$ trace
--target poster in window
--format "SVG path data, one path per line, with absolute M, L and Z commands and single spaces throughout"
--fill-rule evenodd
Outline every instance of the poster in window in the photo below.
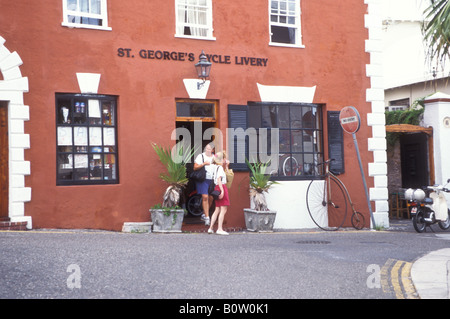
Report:
M 87 146 L 88 144 L 87 131 L 87 127 L 78 126 L 74 127 L 74 141 L 75 145 L 80 146 Z
M 100 109 L 100 105 L 99 100 L 89 99 L 91 100 L 88 100 L 88 113 L 90 118 L 100 118 L 101 116 Z
M 72 144 L 72 128 L 70 127 L 58 127 L 57 130 L 57 134 L 58 146 L 71 146 Z
M 115 144 L 115 133 L 114 128 L 103 128 L 103 133 L 104 145 L 109 146 L 114 146 Z
M 89 130 L 89 142 L 90 146 L 101 146 L 102 144 L 102 135 L 101 128 L 99 127 L 90 127 Z
M 86 155 L 80 155 L 76 154 L 74 157 L 74 163 L 75 168 L 87 168 L 88 166 L 88 156 Z

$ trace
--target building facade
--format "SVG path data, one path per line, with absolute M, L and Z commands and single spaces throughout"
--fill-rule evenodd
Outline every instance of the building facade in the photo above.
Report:
M 244 227 L 243 209 L 250 206 L 248 192 L 249 173 L 242 159 L 250 158 L 251 140 L 240 140 L 238 130 L 256 129 L 258 141 L 274 141 L 264 133 L 277 129 L 276 152 L 259 147 L 255 148 L 260 160 L 266 155 L 277 154 L 278 163 L 270 172 L 280 183 L 268 197 L 270 207 L 278 212 L 275 228 L 303 228 L 313 226 L 305 206 L 305 189 L 311 179 L 321 179 L 321 174 L 314 165 L 334 154 L 338 155 L 337 167 L 352 196 L 353 201 L 369 222 L 369 213 L 351 135 L 345 134 L 336 141 L 332 125 L 337 113 L 345 106 L 356 106 L 361 116 L 361 127 L 357 136 L 374 214 L 382 223 L 387 224 L 387 209 L 386 149 L 384 123 L 384 95 L 379 79 L 381 75 L 379 3 L 375 0 L 349 1 L 274 0 L 239 3 L 204 0 L 141 1 L 63 0 L 51 3 L 21 1 L 1 2 L 0 21 L 0 106 L 2 113 L 1 218 L 11 222 L 28 222 L 28 228 L 92 228 L 120 230 L 124 222 L 141 222 L 150 220 L 149 207 L 161 202 L 166 185 L 159 178 L 162 167 L 150 144 L 155 143 L 171 147 L 179 141 L 200 141 L 202 146 L 214 139 L 216 149 L 227 148 L 236 174 L 230 192 L 231 206 L 226 217 L 226 227 Z M 212 65 L 207 81 L 199 80 L 194 66 L 203 50 Z

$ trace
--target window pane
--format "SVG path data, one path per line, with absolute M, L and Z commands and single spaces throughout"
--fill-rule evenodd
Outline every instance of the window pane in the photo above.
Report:
M 89 11 L 89 0 L 79 0 L 80 6 L 80 10 L 81 12 L 85 12 L 88 13 Z
M 277 126 L 277 107 L 275 106 L 262 106 L 262 127 L 267 128 L 276 128 Z
M 316 118 L 311 109 L 312 108 L 308 108 L 304 114 L 302 118 L 302 124 L 303 128 L 308 129 L 314 129 L 316 126 Z
M 112 180 L 116 179 L 116 166 L 115 155 L 109 154 L 105 155 L 104 156 L 104 179 L 107 180 Z
M 296 11 L 295 4 L 294 0 L 293 2 L 292 0 L 289 4 L 289 14 L 294 15 Z
M 83 127 L 77 126 L 75 127 L 74 128 L 74 144 L 77 145 L 84 146 L 88 145 L 88 136 L 87 127 Z
M 290 114 L 291 128 L 295 129 L 296 128 L 302 128 L 302 107 L 296 106 L 291 106 L 290 109 Z
M 301 130 L 292 130 L 291 133 L 292 139 L 291 137 L 292 152 L 302 152 L 303 150 L 303 131 Z
M 101 180 L 102 178 L 102 170 L 103 166 L 102 157 L 100 154 L 93 154 L 90 160 L 89 167 L 89 176 L 91 180 Z
M 109 127 L 107 128 L 103 128 L 103 145 L 108 146 L 114 146 L 115 144 L 115 132 L 114 128 L 109 128 Z
M 91 0 L 91 13 L 98 14 L 102 13 L 101 12 L 101 0 Z
M 176 105 L 177 117 L 190 117 L 211 118 L 215 118 L 215 109 L 213 103 L 195 103 L 181 102 L 177 102 Z
M 102 106 L 103 112 L 102 110 L 103 116 L 103 124 L 106 125 L 115 125 L 114 120 L 115 116 L 114 111 L 114 106 L 113 102 L 103 102 Z
M 276 10 L 277 12 L 278 8 L 278 1 L 272 0 L 271 3 L 271 8 Z
M 72 127 L 58 127 L 57 130 L 57 145 L 60 146 L 71 146 L 72 144 Z
M 90 127 L 89 130 L 89 145 L 94 146 L 101 146 L 102 144 L 102 131 L 100 127 Z
M 272 24 L 271 28 L 272 38 L 272 42 L 282 43 L 291 44 L 295 44 L 295 34 L 296 30 L 295 28 L 291 28 L 278 26 L 273 26 Z
M 279 106 L 278 109 L 278 127 L 281 128 L 290 128 L 289 113 L 289 106 Z
M 67 8 L 70 10 L 76 11 L 77 9 L 77 0 L 67 0 Z
M 58 124 L 67 124 L 71 123 L 72 119 L 72 112 L 73 112 L 71 108 L 71 101 L 66 99 L 58 101 Z
M 74 111 L 73 115 L 74 119 L 74 123 L 81 124 L 85 124 L 86 122 L 86 103 L 87 102 L 78 100 L 79 101 L 75 101 Z
M 279 148 L 280 153 L 289 153 L 291 152 L 290 143 L 291 143 L 290 140 L 291 139 L 290 132 L 289 130 L 280 130 L 279 133 L 279 137 L 280 141 Z

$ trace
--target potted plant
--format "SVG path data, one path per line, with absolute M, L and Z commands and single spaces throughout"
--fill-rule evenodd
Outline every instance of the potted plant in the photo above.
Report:
M 270 210 L 267 206 L 265 195 L 264 193 L 268 191 L 272 185 L 277 184 L 277 182 L 270 180 L 270 175 L 265 173 L 269 163 L 249 163 L 247 160 L 247 164 L 251 171 L 250 182 L 250 198 L 252 205 L 252 209 L 244 209 L 245 221 L 247 230 L 252 231 L 265 232 L 269 232 L 273 231 L 273 227 L 276 216 L 276 211 Z
M 166 172 L 162 173 L 159 175 L 161 179 L 169 184 L 163 196 L 163 200 L 162 204 L 158 204 L 150 209 L 151 217 L 153 225 L 153 232 L 181 232 L 182 223 L 186 211 L 179 206 L 183 190 L 188 181 L 186 174 L 186 164 L 195 153 L 192 149 L 188 152 L 184 152 L 182 147 L 179 148 L 173 153 L 168 149 L 153 143 L 152 145 L 161 162 L 166 167 Z

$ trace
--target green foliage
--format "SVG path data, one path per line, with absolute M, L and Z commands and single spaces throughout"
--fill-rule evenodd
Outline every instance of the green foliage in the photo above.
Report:
M 194 154 L 194 149 L 191 149 L 186 152 L 185 153 L 182 147 L 181 147 L 172 154 L 169 148 L 165 148 L 154 143 L 152 145 L 159 158 L 161 162 L 166 168 L 166 172 L 159 175 L 161 179 L 174 186 L 183 186 L 188 183 L 188 179 L 186 175 L 186 163 L 191 159 Z
M 250 182 L 250 187 L 256 190 L 258 193 L 267 192 L 270 187 L 274 184 L 279 184 L 275 181 L 270 180 L 270 175 L 266 174 L 266 170 L 269 164 L 267 163 L 259 163 L 261 162 L 254 163 L 250 163 L 246 160 L 247 165 L 251 171 Z
M 428 45 L 428 54 L 431 59 L 435 58 L 438 61 L 443 61 L 449 56 L 450 42 L 450 2 L 447 0 L 432 0 L 430 6 L 425 11 L 426 16 L 423 31 L 424 38 Z
M 386 117 L 386 125 L 397 124 L 407 124 L 418 125 L 420 121 L 420 116 L 423 114 L 424 110 L 423 108 L 419 110 L 410 110 L 390 111 L 385 113 Z

